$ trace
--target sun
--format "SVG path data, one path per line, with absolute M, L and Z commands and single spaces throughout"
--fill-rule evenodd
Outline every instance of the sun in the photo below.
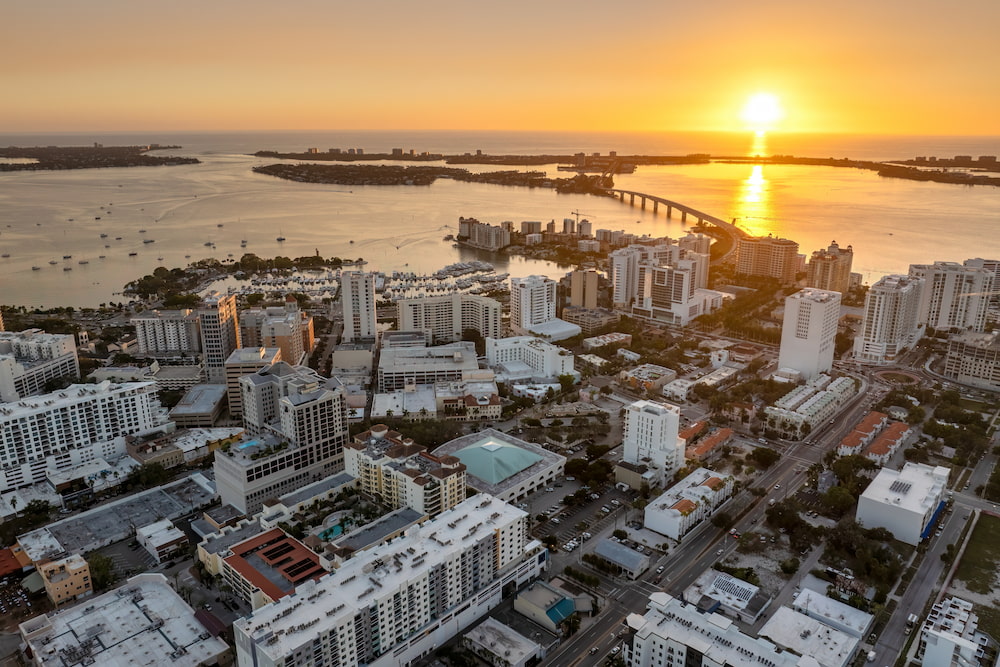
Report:
M 784 112 L 777 96 L 770 93 L 760 92 L 749 97 L 740 115 L 749 128 L 759 132 L 773 129 L 784 116 Z

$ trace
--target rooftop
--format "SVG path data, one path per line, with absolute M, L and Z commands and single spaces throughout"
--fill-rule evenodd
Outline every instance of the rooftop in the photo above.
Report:
M 874 617 L 872 615 L 841 602 L 828 597 L 819 592 L 804 587 L 793 601 L 792 605 L 794 609 L 811 616 L 829 620 L 833 625 L 842 627 L 852 635 L 858 637 L 863 637 L 872 623 Z
M 276 600 L 294 591 L 297 586 L 308 580 L 319 578 L 327 573 L 321 566 L 317 555 L 299 541 L 287 535 L 278 527 L 232 546 L 232 555 L 225 557 L 224 562 L 272 600 Z
M 98 596 L 92 597 L 77 605 L 52 614 L 38 616 L 22 624 L 20 630 L 40 664 L 58 666 L 95 663 L 104 667 L 153 666 L 174 667 L 214 663 L 216 658 L 228 650 L 226 643 L 212 636 L 200 622 L 196 621 L 194 612 L 169 585 L 163 574 L 142 574 L 129 579 L 123 587 Z
M 810 656 L 826 667 L 843 667 L 855 653 L 859 639 L 787 607 L 779 607 L 759 632 L 760 636 L 765 637 L 801 656 Z
M 613 563 L 632 571 L 638 571 L 648 562 L 648 558 L 642 554 L 618 542 L 609 539 L 605 539 L 600 541 L 594 551 L 595 554 Z
M 948 480 L 950 469 L 942 466 L 934 467 L 922 464 L 907 462 L 900 471 L 882 468 L 863 493 L 861 498 L 868 501 L 895 505 L 904 509 L 923 515 L 930 511 L 940 500 Z
M 465 639 L 482 647 L 484 650 L 502 657 L 506 664 L 520 664 L 535 654 L 539 648 L 538 644 L 521 635 L 494 618 L 488 617 L 483 622 L 465 634 Z
M 520 439 L 492 428 L 488 428 L 479 432 L 459 437 L 438 447 L 432 454 L 439 457 L 450 455 L 457 457 L 466 466 L 469 485 L 480 491 L 496 495 L 498 491 L 519 483 L 542 468 L 565 464 L 565 458 L 546 450 L 538 445 Z
M 351 553 L 360 551 L 381 543 L 389 536 L 397 533 L 421 521 L 426 516 L 411 508 L 405 507 L 389 513 L 345 535 L 331 544 L 339 550 Z
M 222 401 L 226 399 L 227 387 L 223 384 L 201 384 L 191 387 L 173 409 L 169 410 L 172 417 L 182 415 L 198 415 L 211 414 Z

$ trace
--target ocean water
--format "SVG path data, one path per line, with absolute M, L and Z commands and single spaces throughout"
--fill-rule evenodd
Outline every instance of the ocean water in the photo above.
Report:
M 623 229 L 640 234 L 680 236 L 687 230 L 682 222 L 607 198 L 441 180 L 429 187 L 345 186 L 294 183 L 252 173 L 253 165 L 273 162 L 249 155 L 262 148 L 283 151 L 338 147 L 385 153 L 396 147 L 419 152 L 517 154 L 594 152 L 598 153 L 752 155 L 782 154 L 883 160 L 925 155 L 1000 154 L 999 137 L 876 137 L 809 135 L 574 133 L 358 132 L 148 133 L 141 134 L 63 135 L 0 135 L 0 145 L 180 144 L 177 154 L 199 157 L 203 164 L 171 167 L 0 173 L 0 254 L 0 300 L 2 304 L 32 306 L 92 306 L 121 299 L 115 295 L 129 281 L 162 266 L 176 267 L 203 257 L 237 258 L 246 251 L 262 256 L 319 254 L 369 260 L 368 269 L 431 272 L 457 260 L 482 259 L 515 276 L 539 273 L 556 276 L 568 269 L 550 263 L 455 248 L 442 237 L 455 233 L 459 216 L 470 216 L 493 224 L 506 220 L 561 220 L 578 211 L 598 228 Z M 865 170 L 785 165 L 711 164 L 642 168 L 616 179 L 619 186 L 673 199 L 735 222 L 755 234 L 771 233 L 797 240 L 804 255 L 835 241 L 856 251 L 854 268 L 870 283 L 886 273 L 905 272 L 910 263 L 1000 256 L 1000 189 L 885 179 Z M 556 176 L 554 165 L 543 169 Z

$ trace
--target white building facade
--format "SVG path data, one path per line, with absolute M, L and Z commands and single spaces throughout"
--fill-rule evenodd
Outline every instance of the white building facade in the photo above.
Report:
M 913 346 L 923 334 L 924 329 L 920 319 L 920 313 L 924 282 L 921 278 L 899 275 L 887 275 L 870 287 L 866 296 L 864 316 L 862 326 L 855 339 L 854 356 L 859 361 L 878 365 L 891 364 L 905 351 Z
M 474 329 L 484 338 L 498 338 L 501 334 L 502 308 L 500 302 L 486 296 L 458 293 L 432 296 L 401 300 L 397 301 L 398 323 L 397 328 L 402 331 L 429 331 L 435 344 L 452 342 L 462 340 L 463 332 L 467 329 Z
M 926 326 L 938 330 L 962 330 L 983 331 L 987 310 L 991 297 L 994 273 L 988 269 L 962 265 L 954 262 L 936 262 L 932 264 L 920 264 L 910 265 L 909 274 L 924 281 L 919 321 Z
M 705 468 L 699 468 L 684 478 L 646 506 L 644 513 L 644 527 L 676 540 L 681 540 L 684 535 L 704 520 L 710 518 L 715 511 L 732 496 L 735 481 L 732 476 L 714 472 Z
M 47 472 L 65 470 L 100 459 L 113 459 L 126 454 L 125 436 L 147 432 L 165 425 L 166 418 L 157 395 L 157 385 L 153 382 L 112 384 L 109 380 L 95 385 L 72 385 L 64 390 L 22 400 L 16 403 L 0 404 L 0 491 L 5 491 L 45 481 Z
M 532 328 L 550 321 L 556 319 L 556 282 L 544 276 L 533 275 L 522 278 L 511 278 L 510 315 L 510 326 L 515 333 L 523 335 L 529 333 Z
M 48 381 L 70 376 L 75 380 L 80 376 L 79 363 L 73 336 L 68 334 L 49 334 L 36 329 L 19 332 L 0 332 L 0 402 L 12 402 L 24 397 L 42 393 Z
M 623 443 L 623 461 L 637 465 L 644 465 L 653 470 L 657 484 L 664 484 L 684 463 L 684 443 L 679 437 L 680 412 L 678 407 L 644 400 L 640 400 L 625 407 Z
M 934 467 L 927 465 L 907 462 L 900 471 L 882 468 L 859 498 L 856 516 L 857 522 L 867 528 L 882 527 L 888 529 L 898 540 L 915 546 L 928 536 L 945 505 L 944 499 L 950 470 L 941 466 Z
M 500 603 L 505 589 L 514 590 L 538 575 L 546 565 L 546 553 L 541 544 L 529 538 L 527 513 L 490 496 L 476 495 L 430 521 L 410 528 L 402 537 L 357 554 L 336 571 L 313 583 L 302 584 L 294 593 L 234 623 L 238 664 L 242 667 L 287 667 L 292 665 L 397 667 L 410 664 L 433 651 Z
M 376 336 L 376 302 L 374 274 L 356 271 L 346 271 L 341 273 L 341 291 L 340 296 L 342 304 L 344 329 L 343 334 L 343 342 L 352 342 L 360 338 L 370 338 Z
M 568 374 L 576 376 L 577 374 L 574 368 L 574 356 L 569 350 L 537 338 L 529 336 L 518 336 L 498 339 L 492 338 L 486 339 L 486 360 L 488 365 L 494 368 L 517 363 L 526 365 L 530 370 L 531 377 L 544 378 L 554 378 Z
M 818 374 L 829 372 L 832 367 L 837 329 L 840 313 L 841 296 L 840 292 L 809 288 L 794 293 L 786 297 L 778 364 L 779 368 L 788 368 L 798 371 L 803 379 L 808 381 Z

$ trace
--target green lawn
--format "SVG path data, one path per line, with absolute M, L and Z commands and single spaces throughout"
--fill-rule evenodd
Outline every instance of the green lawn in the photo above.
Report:
M 995 588 L 994 584 L 1000 564 L 1000 518 L 981 514 L 956 573 L 957 579 L 963 581 L 970 591 L 982 594 L 990 594 Z

